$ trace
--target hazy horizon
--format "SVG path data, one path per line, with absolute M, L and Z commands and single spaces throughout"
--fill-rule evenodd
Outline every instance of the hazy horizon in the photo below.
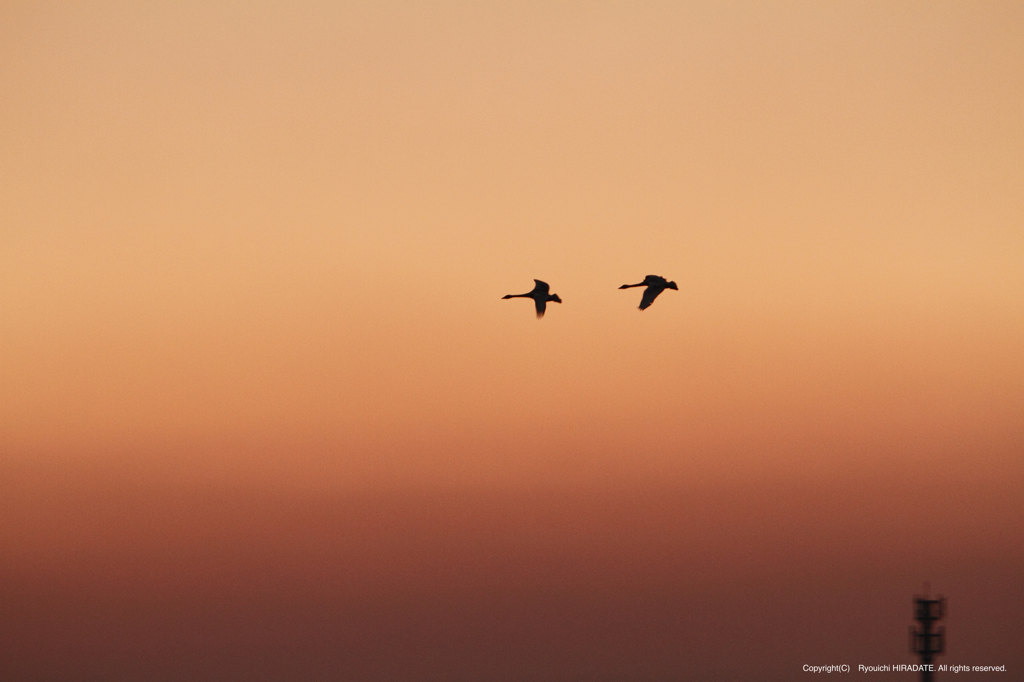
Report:
M 807 664 L 909 662 L 910 597 L 926 582 L 949 599 L 947 664 L 1024 666 L 1020 620 L 1024 487 L 1024 14 L 1016 3 L 519 3 L 214 2 L 163 5 L 10 3 L 0 9 L 0 623 L 0 678 L 471 680 L 790 680 Z M 529 290 L 537 277 L 563 299 L 537 321 L 530 302 L 500 297 Z M 619 290 L 654 273 L 679 283 L 641 313 L 639 289 Z

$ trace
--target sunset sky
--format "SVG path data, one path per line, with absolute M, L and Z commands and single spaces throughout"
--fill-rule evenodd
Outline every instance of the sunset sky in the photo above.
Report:
M 949 598 L 947 664 L 1024 666 L 1024 260 L 1024 7 L 1015 2 L 517 2 L 7 2 L 0 6 L 0 676 L 5 680 L 792 680 L 809 664 L 909 663 L 910 599 L 926 582 Z M 500 298 L 530 290 L 537 277 L 563 298 L 538 322 L 529 301 Z M 618 290 L 653 273 L 679 283 L 639 313 L 640 289 Z

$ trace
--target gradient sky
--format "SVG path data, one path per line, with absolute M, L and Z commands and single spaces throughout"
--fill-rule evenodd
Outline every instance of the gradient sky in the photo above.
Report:
M 1005 605 L 1024 601 L 1024 125 L 1024 11 L 1018 3 L 609 3 L 217 2 L 5 3 L 0 9 L 0 596 L 0 666 L 4 679 L 294 679 L 794 679 L 803 664 L 905 662 L 910 599 L 926 579 L 950 598 L 948 663 L 1024 665 L 1020 616 Z M 536 276 L 564 299 L 537 322 L 527 301 L 499 299 L 529 290 Z M 679 282 L 641 314 L 638 290 L 617 291 L 653 272 Z

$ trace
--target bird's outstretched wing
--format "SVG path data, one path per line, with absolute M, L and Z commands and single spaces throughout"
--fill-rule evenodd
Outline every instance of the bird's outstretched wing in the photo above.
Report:
M 538 319 L 543 317 L 546 311 L 546 307 L 547 301 L 543 298 L 538 297 L 533 300 L 535 300 L 536 314 Z
M 549 292 L 550 289 L 549 284 L 540 280 L 534 279 L 535 283 L 535 287 L 532 293 L 535 294 L 542 294 L 546 296 Z
M 663 287 L 651 285 L 645 289 L 639 308 L 640 310 L 644 310 L 649 307 L 663 290 Z

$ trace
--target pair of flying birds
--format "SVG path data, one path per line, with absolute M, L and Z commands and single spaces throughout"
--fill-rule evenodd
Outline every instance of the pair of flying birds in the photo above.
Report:
M 666 289 L 678 290 L 676 283 L 655 275 L 648 275 L 642 282 L 635 284 L 624 284 L 618 288 L 623 289 L 646 286 L 639 308 L 641 310 L 648 308 L 661 293 Z M 549 285 L 545 282 L 535 279 L 535 286 L 533 290 L 527 293 L 515 295 L 506 295 L 502 299 L 519 298 L 532 298 L 535 303 L 537 318 L 544 317 L 547 301 L 562 303 L 558 295 L 549 293 L 550 289 Z

